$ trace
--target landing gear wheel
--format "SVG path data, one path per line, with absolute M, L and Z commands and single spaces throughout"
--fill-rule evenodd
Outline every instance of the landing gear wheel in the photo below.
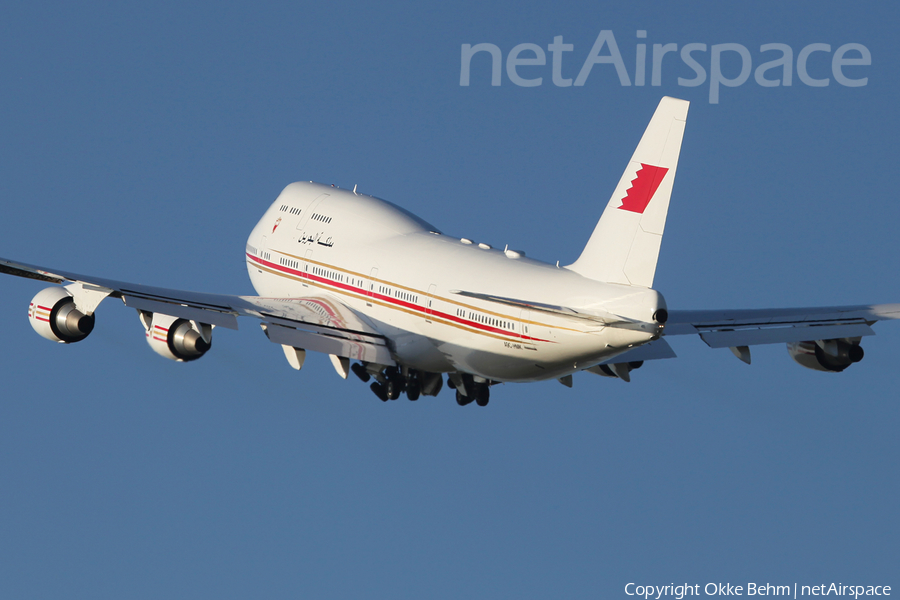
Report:
M 351 367 L 351 369 L 358 378 L 365 383 L 370 380 L 370 375 L 363 365 L 360 363 L 354 363 Z
M 370 388 L 377 397 L 384 402 L 388 401 L 388 396 L 385 389 L 383 385 L 377 382 L 371 384 Z
M 475 401 L 479 406 L 483 407 L 488 405 L 489 401 L 490 390 L 487 385 L 481 384 L 476 387 L 475 396 Z
M 458 389 L 456 395 L 456 400 L 458 405 L 463 406 L 470 404 L 473 400 L 471 397 L 463 395 Z
M 398 399 L 403 390 L 403 380 L 399 376 L 395 376 L 388 379 L 385 383 L 385 389 L 388 399 L 393 400 Z
M 409 380 L 406 387 L 406 392 L 407 396 L 410 401 L 417 401 L 421 393 L 421 386 L 417 380 Z

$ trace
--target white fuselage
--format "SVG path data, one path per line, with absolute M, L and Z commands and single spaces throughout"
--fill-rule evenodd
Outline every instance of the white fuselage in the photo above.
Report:
M 560 377 L 595 365 L 658 337 L 662 329 L 651 316 L 665 305 L 661 295 L 652 289 L 594 281 L 563 268 L 446 236 L 424 221 L 386 201 L 325 185 L 303 182 L 289 185 L 269 208 L 248 238 L 246 258 L 251 283 L 260 295 L 277 298 L 318 296 L 334 297 L 387 338 L 394 358 L 402 366 L 432 372 L 461 371 L 496 381 L 531 381 Z M 460 291 L 575 309 L 581 314 L 616 315 L 641 322 L 641 327 L 629 329 L 605 326 L 602 322 L 462 295 Z

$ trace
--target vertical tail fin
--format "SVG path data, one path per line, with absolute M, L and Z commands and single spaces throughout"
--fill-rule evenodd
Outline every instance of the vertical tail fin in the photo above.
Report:
M 648 287 L 652 286 L 655 272 L 687 116 L 689 102 L 665 96 L 660 102 L 596 227 L 578 260 L 566 268 L 594 280 Z

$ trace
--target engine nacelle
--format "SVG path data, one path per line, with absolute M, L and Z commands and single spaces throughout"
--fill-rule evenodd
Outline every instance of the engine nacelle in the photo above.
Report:
M 61 287 L 51 287 L 43 290 L 34 297 L 29 307 L 29 321 L 36 332 L 44 338 L 61 343 L 72 343 L 80 341 L 87 337 L 93 329 L 95 320 L 93 314 L 85 315 L 76 308 L 73 296 L 65 289 Z
M 211 347 L 211 340 L 212 326 L 210 325 L 158 313 L 152 313 L 140 311 L 141 320 L 145 328 L 147 342 L 156 353 L 168 359 L 183 362 L 195 360 L 204 355 Z
M 858 341 L 836 340 L 824 340 L 788 343 L 787 348 L 790 355 L 800 365 L 810 369 L 828 372 L 838 372 L 842 371 L 852 364 L 861 361 L 864 356 L 864 352 Z

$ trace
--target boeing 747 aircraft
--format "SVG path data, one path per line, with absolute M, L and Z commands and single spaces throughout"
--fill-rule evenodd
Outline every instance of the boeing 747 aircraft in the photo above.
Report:
M 582 371 L 626 381 L 644 361 L 675 357 L 666 338 L 696 333 L 712 348 L 729 348 L 741 360 L 750 363 L 750 345 L 783 343 L 799 365 L 821 371 L 840 372 L 864 356 L 860 342 L 877 320 L 900 318 L 900 304 L 786 309 L 699 311 L 669 310 L 661 293 L 652 287 L 688 111 L 688 101 L 663 97 L 584 249 L 577 261 L 562 267 L 527 258 L 524 253 L 451 237 L 409 212 L 385 200 L 314 182 L 290 183 L 253 228 L 245 247 L 246 266 L 257 296 L 234 296 L 164 289 L 1 260 L 0 271 L 55 284 L 39 292 L 30 303 L 29 320 L 38 334 L 57 343 L 73 343 L 85 339 L 94 328 L 96 308 L 107 297 L 116 298 L 137 311 L 150 347 L 161 356 L 181 363 L 196 360 L 209 352 L 214 327 L 237 329 L 239 316 L 255 318 L 270 341 L 281 346 L 291 367 L 300 370 L 307 351 L 327 353 L 341 378 L 353 371 L 382 401 L 438 395 L 446 378 L 460 405 L 488 405 L 491 384 L 556 379 L 571 387 L 573 374 Z

